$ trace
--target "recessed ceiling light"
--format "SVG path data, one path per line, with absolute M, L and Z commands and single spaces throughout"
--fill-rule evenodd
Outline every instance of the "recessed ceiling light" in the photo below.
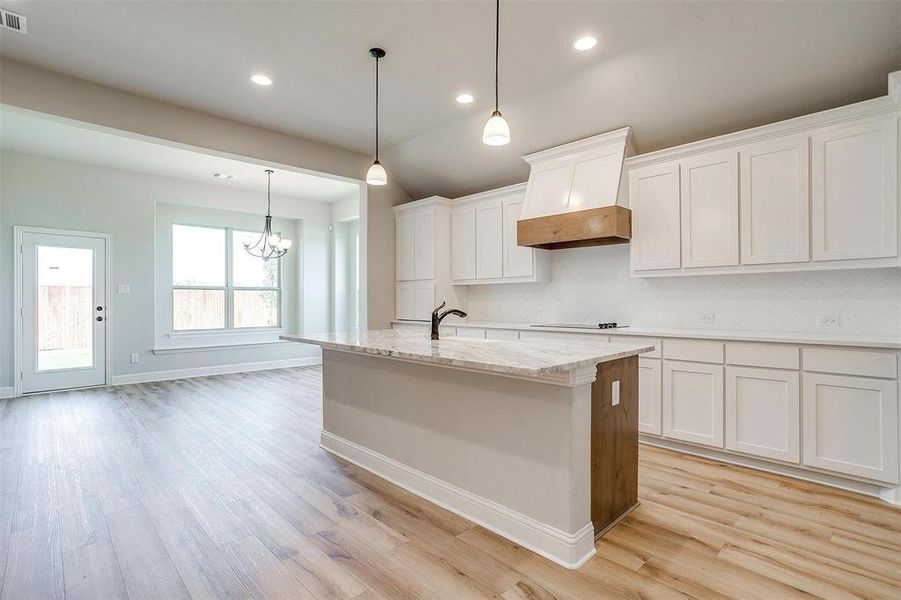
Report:
M 251 81 L 256 84 L 262 86 L 269 86 L 273 83 L 270 77 L 262 74 L 255 74 L 250 77 Z
M 217 172 L 210 174 L 211 177 L 219 179 L 223 179 L 230 180 L 234 178 L 234 175 Z
M 462 93 L 456 97 L 456 101 L 461 104 L 469 104 L 474 101 L 474 97 L 470 94 L 466 93 Z
M 597 43 L 597 38 L 590 36 L 585 36 L 577 39 L 573 44 L 574 48 L 579 51 L 586 51 L 591 49 L 595 47 Z

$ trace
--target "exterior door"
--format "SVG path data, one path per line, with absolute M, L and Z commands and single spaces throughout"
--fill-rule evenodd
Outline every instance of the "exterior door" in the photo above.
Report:
M 106 263 L 107 245 L 105 236 L 88 234 L 80 235 L 22 231 L 20 239 L 21 265 L 20 275 L 21 321 L 21 391 L 25 393 L 104 385 L 107 377 L 106 368 L 107 303 L 106 294 Z

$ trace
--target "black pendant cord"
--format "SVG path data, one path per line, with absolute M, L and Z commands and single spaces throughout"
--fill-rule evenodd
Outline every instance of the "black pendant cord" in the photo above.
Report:
M 271 216 L 271 174 L 274 172 L 271 170 L 267 170 L 267 216 Z
M 499 12 L 500 0 L 496 0 L 496 44 L 495 67 L 495 95 L 496 103 L 495 112 L 499 111 L 498 73 L 499 55 Z
M 375 162 L 378 162 L 379 153 L 379 57 L 376 55 L 375 99 L 376 108 L 375 131 Z

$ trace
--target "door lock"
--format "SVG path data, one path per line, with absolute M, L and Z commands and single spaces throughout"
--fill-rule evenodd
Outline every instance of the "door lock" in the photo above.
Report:
M 103 307 L 101 306 L 97 306 L 96 309 L 98 311 L 102 311 L 103 309 Z
M 97 316 L 95 320 L 99 322 L 103 321 L 105 319 L 101 316 Z

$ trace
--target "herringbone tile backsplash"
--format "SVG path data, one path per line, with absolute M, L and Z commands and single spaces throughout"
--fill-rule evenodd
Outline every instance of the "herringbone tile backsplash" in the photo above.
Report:
M 616 321 L 623 324 L 672 328 L 710 328 L 715 329 L 901 336 L 901 269 L 886 269 L 652 278 L 631 278 L 629 271 L 629 246 L 619 246 L 553 251 L 551 280 L 547 283 L 470 286 L 467 307 L 471 320 L 531 322 L 581 322 Z M 825 329 L 818 326 L 817 316 L 824 313 L 840 313 L 842 327 Z M 706 311 L 714 313 L 716 322 L 709 325 L 699 323 L 699 316 Z

